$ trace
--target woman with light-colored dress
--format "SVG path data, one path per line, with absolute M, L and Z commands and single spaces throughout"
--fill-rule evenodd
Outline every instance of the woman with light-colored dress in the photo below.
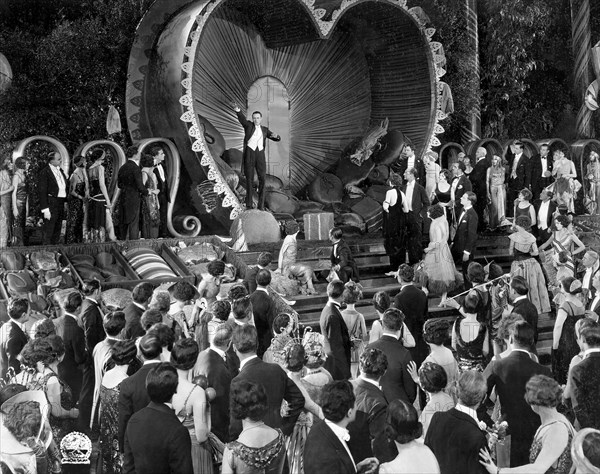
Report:
M 13 190 L 12 203 L 14 220 L 13 233 L 13 241 L 16 246 L 24 245 L 24 235 L 27 217 L 27 205 L 29 189 L 26 176 L 30 165 L 30 161 L 20 157 L 15 160 L 14 166 L 13 183 Z
M 364 350 L 366 341 L 368 340 L 368 333 L 366 327 L 365 319 L 363 315 L 355 309 L 355 305 L 362 297 L 362 285 L 349 280 L 345 285 L 344 291 L 342 297 L 346 307 L 341 313 L 348 329 L 352 345 L 351 356 L 351 372 L 353 376 L 358 376 L 358 365 L 360 356 Z
M 501 157 L 494 155 L 492 159 L 492 164 L 488 169 L 486 173 L 487 188 L 488 192 L 490 228 L 493 230 L 505 223 L 506 213 L 506 168 Z
M 553 167 L 552 174 L 556 179 L 554 186 L 555 195 L 559 204 L 565 204 L 569 212 L 574 212 L 574 204 L 575 196 L 581 188 L 581 184 L 577 179 L 577 173 L 574 162 L 567 158 L 563 150 L 557 148 L 553 155 Z
M 588 186 L 584 200 L 584 204 L 588 212 L 593 215 L 600 214 L 600 157 L 596 151 L 591 151 L 589 157 L 589 162 L 586 167 L 586 174 L 585 179 L 587 182 Z
M 13 208 L 12 204 L 13 194 L 13 172 L 14 166 L 11 158 L 7 156 L 0 165 L 0 248 L 5 247 L 11 243 L 12 237 Z
M 158 238 L 158 234 L 160 223 L 160 205 L 158 199 L 159 192 L 156 177 L 154 173 L 155 161 L 151 155 L 143 155 L 140 161 L 140 165 L 142 169 L 142 181 L 144 185 L 148 190 L 148 195 L 142 198 L 141 207 L 141 237 L 147 239 L 154 239 Z

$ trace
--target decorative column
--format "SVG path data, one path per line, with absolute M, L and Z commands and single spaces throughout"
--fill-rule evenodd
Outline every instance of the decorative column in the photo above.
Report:
M 571 0 L 572 40 L 574 59 L 574 70 L 575 74 L 574 85 L 574 90 L 580 101 L 580 107 L 577 114 L 576 123 L 578 138 L 591 138 L 593 135 L 592 112 L 585 105 L 584 99 L 586 90 L 592 80 L 590 68 L 591 50 L 590 9 L 590 5 L 589 0 Z
M 479 50 L 478 27 L 477 0 L 465 0 L 464 4 L 465 8 L 466 29 L 468 36 L 468 48 L 470 52 L 468 59 L 470 69 L 475 77 L 473 94 L 475 98 L 474 105 L 467 115 L 464 119 L 461 129 L 461 141 L 463 145 L 481 138 L 481 115 L 480 92 Z

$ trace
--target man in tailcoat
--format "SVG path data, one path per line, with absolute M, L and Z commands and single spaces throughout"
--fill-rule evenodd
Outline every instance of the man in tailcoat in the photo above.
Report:
M 506 207 L 507 215 L 511 217 L 514 211 L 514 202 L 517 198 L 520 191 L 525 188 L 529 188 L 531 181 L 531 169 L 529 157 L 523 153 L 524 146 L 520 140 L 516 140 L 510 147 L 510 152 L 507 156 L 509 157 L 509 176 L 507 182 L 507 205 Z
M 119 170 L 117 183 L 121 193 L 119 200 L 119 238 L 122 240 L 135 240 L 139 238 L 139 225 L 141 197 L 148 195 L 149 191 L 144 185 L 140 165 L 140 154 L 137 146 L 133 145 L 127 149 L 126 154 L 128 160 Z
M 40 206 L 44 218 L 43 231 L 43 241 L 44 245 L 51 245 L 58 244 L 60 238 L 62 223 L 65 213 L 65 205 L 68 193 L 68 180 L 64 172 L 61 167 L 61 155 L 57 152 L 50 152 L 48 155 L 48 165 L 42 169 L 37 177 L 38 183 Z
M 25 298 L 13 298 L 9 301 L 7 311 L 10 319 L 1 326 L 0 331 L 0 376 L 3 380 L 9 368 L 13 368 L 15 375 L 21 371 L 18 356 L 28 340 L 26 333 L 25 326 L 29 318 L 29 301 Z
M 467 271 L 469 263 L 473 261 L 477 238 L 478 217 L 473 207 L 477 200 L 476 195 L 470 191 L 461 196 L 461 206 L 463 209 L 457 220 L 457 228 L 452 247 L 452 254 L 455 260 L 456 265 L 462 267 L 462 271 L 465 289 L 471 288 L 471 286 L 467 277 Z

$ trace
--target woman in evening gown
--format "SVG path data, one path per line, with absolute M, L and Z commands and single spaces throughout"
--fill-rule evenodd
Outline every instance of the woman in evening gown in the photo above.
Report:
M 14 221 L 13 232 L 13 240 L 15 246 L 24 245 L 24 236 L 27 214 L 27 204 L 29 188 L 26 177 L 30 162 L 24 158 L 20 157 L 15 160 L 14 166 L 13 185 L 13 194 L 12 201 Z
M 85 168 L 86 160 L 84 156 L 76 156 L 73 161 L 75 168 L 69 179 L 69 192 L 67 200 L 68 210 L 66 219 L 67 221 L 65 240 L 67 244 L 79 243 L 83 241 L 84 230 L 85 206 L 86 199 L 89 197 L 89 189 L 87 175 Z
M 600 157 L 596 151 L 591 151 L 589 155 L 589 161 L 586 168 L 586 174 L 585 178 L 588 183 L 588 187 L 584 201 L 585 206 L 589 214 L 594 215 L 600 214 Z
M 13 180 L 12 176 L 13 168 L 13 163 L 10 157 L 6 157 L 0 166 L 0 248 L 5 247 L 11 243 L 12 237 L 13 208 L 12 204 L 13 194 Z
M 208 439 L 211 428 L 210 406 L 207 400 L 205 390 L 200 386 L 189 381 L 191 372 L 195 365 L 199 354 L 199 346 L 192 338 L 185 338 L 176 342 L 171 353 L 171 363 L 177 370 L 179 382 L 176 392 L 172 400 L 173 409 L 185 428 L 188 429 L 192 443 L 192 461 L 194 474 L 212 474 L 214 470 L 212 454 Z
M 485 323 L 478 321 L 478 316 L 477 311 L 480 304 L 480 296 L 476 290 L 471 290 L 467 295 L 460 311 L 463 317 L 459 317 L 455 322 L 452 331 L 452 348 L 456 351 L 459 369 L 461 373 L 467 370 L 474 370 L 484 372 L 486 358 L 489 352 L 488 330 Z M 447 302 L 456 301 L 452 299 Z
M 112 204 L 108 194 L 105 175 L 104 161 L 106 154 L 102 149 L 95 149 L 90 156 L 90 165 L 88 172 L 90 200 L 88 208 L 88 227 L 89 241 L 96 242 L 104 242 L 106 239 L 106 210 L 111 208 Z
M 440 175 L 441 169 L 440 165 L 436 163 L 438 156 L 437 152 L 430 151 L 424 154 L 423 160 L 425 164 L 426 178 L 426 182 L 425 187 L 427 196 L 429 197 L 433 195 L 438 184 Z
M 268 408 L 266 389 L 263 385 L 244 380 L 234 380 L 231 385 L 230 398 L 231 417 L 242 421 L 242 431 L 237 439 L 227 444 L 223 454 L 222 474 L 281 474 L 285 465 L 286 455 L 286 439 L 280 430 L 276 430 L 266 425 L 263 420 Z
M 443 208 L 446 219 L 450 225 L 452 221 L 451 210 L 452 209 L 451 202 L 451 187 L 452 173 L 446 169 L 441 169 L 439 176 L 439 180 L 433 194 L 430 197 L 432 204 L 438 204 Z
M 208 306 L 212 305 L 216 301 L 221 289 L 222 279 L 223 281 L 226 266 L 224 262 L 220 260 L 212 260 L 207 267 L 207 273 L 203 273 L 201 276 L 202 278 L 198 286 L 199 298 L 205 298 Z
M 506 170 L 501 158 L 495 154 L 492 159 L 492 165 L 487 171 L 487 185 L 489 206 L 490 228 L 495 229 L 501 225 L 505 221 L 506 213 L 506 187 L 505 183 L 506 175 Z
M 510 235 L 509 253 L 515 257 L 511 265 L 511 276 L 522 276 L 527 282 L 529 290 L 528 294 L 528 298 L 534 305 L 540 314 L 550 312 L 550 302 L 545 278 L 540 265 L 535 257 L 539 254 L 536 242 L 536 238 L 529 231 L 531 227 L 531 221 L 529 217 L 521 215 L 515 218 L 514 227 L 517 231 Z
M 520 216 L 525 216 L 529 217 L 532 224 L 537 222 L 536 219 L 536 215 L 534 207 L 530 202 L 532 198 L 532 194 L 530 190 L 524 187 L 519 193 L 517 198 L 514 203 L 514 215 L 513 213 L 515 219 Z
M 389 257 L 392 271 L 396 271 L 400 264 L 404 263 L 406 250 L 406 216 L 403 210 L 403 202 L 404 196 L 401 190 L 402 181 L 402 177 L 394 172 L 390 172 L 389 184 L 392 188 L 386 192 L 385 200 L 383 203 L 383 227 L 384 245 L 386 253 Z
M 154 158 L 150 155 L 145 155 L 141 158 L 140 165 L 142 168 L 142 178 L 144 185 L 149 191 L 148 195 L 142 198 L 141 207 L 141 221 L 142 219 L 141 234 L 142 238 L 149 239 L 154 239 L 158 238 L 160 222 L 160 214 L 158 196 L 159 191 L 157 187 L 157 181 L 154 172 L 155 165 Z
M 100 437 L 99 441 L 101 454 L 102 474 L 121 474 L 123 469 L 119 447 L 118 435 L 119 425 L 119 417 L 118 402 L 121 383 L 128 377 L 127 372 L 130 364 L 137 355 L 137 348 L 134 341 L 117 341 L 111 349 L 111 357 L 115 366 L 104 374 L 100 387 L 100 409 L 99 413 L 100 429 Z
M 581 184 L 576 180 L 577 174 L 574 162 L 567 158 L 563 150 L 557 148 L 553 155 L 553 167 L 552 174 L 556 179 L 554 186 L 554 191 L 558 205 L 563 204 L 567 205 L 568 212 L 574 212 L 574 197 L 581 187 Z
M 449 231 L 448 220 L 447 222 L 444 211 L 441 205 L 437 204 L 428 208 L 427 215 L 432 220 L 429 231 L 430 241 L 428 247 L 424 249 L 425 254 L 424 263 L 424 271 L 427 276 L 427 288 L 432 294 L 441 295 L 440 305 L 444 305 L 446 300 L 447 293 L 457 287 L 456 268 L 448 245 Z
M 361 285 L 352 281 L 348 281 L 345 285 L 342 297 L 343 301 L 346 305 L 346 309 L 342 310 L 341 314 L 348 329 L 352 345 L 351 358 L 351 374 L 356 377 L 359 375 L 358 366 L 360 357 L 363 352 L 368 340 L 368 334 L 364 316 L 354 308 L 356 304 L 362 298 L 363 294 Z

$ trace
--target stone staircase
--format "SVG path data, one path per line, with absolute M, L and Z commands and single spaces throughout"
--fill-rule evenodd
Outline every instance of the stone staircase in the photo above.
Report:
M 367 236 L 359 239 L 347 239 L 360 270 L 360 282 L 363 286 L 363 299 L 356 304 L 356 309 L 364 315 L 368 329 L 377 316 L 372 304 L 372 296 L 379 291 L 387 291 L 393 299 L 399 290 L 399 285 L 395 278 L 384 275 L 390 270 L 389 259 L 386 254 L 381 237 Z M 298 295 L 295 299 L 294 309 L 298 312 L 301 324 L 318 330 L 321 311 L 327 300 L 326 291 L 327 283 L 325 279 L 327 272 L 323 271 L 315 288 L 320 293 L 316 295 Z M 506 273 L 510 272 L 512 259 L 508 252 L 508 239 L 506 234 L 484 234 L 479 237 L 475 260 L 485 265 L 492 260 L 502 266 Z M 328 261 L 331 250 L 331 243 L 323 241 L 310 241 L 298 240 L 298 261 L 309 263 L 315 268 L 319 268 L 321 262 Z M 554 323 L 554 313 L 540 315 L 538 324 L 539 338 L 537 349 L 544 363 L 549 355 L 552 342 L 552 331 Z M 260 244 L 251 246 L 250 251 L 236 254 L 247 264 L 254 265 L 260 252 L 269 251 L 273 253 L 272 270 L 277 267 L 276 259 L 278 255 L 280 244 Z M 429 317 L 454 319 L 460 314 L 452 308 L 438 308 L 440 298 L 429 294 Z

